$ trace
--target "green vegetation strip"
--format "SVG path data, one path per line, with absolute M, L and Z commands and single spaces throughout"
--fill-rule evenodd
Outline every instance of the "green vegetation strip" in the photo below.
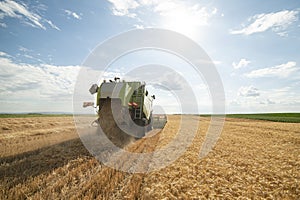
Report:
M 26 114 L 0 114 L 0 118 L 22 118 L 39 117 L 69 117 L 74 115 L 70 114 L 47 114 L 33 113 L 30 113 Z
M 300 123 L 300 113 L 263 113 L 261 114 L 227 114 L 226 117 L 231 118 L 240 118 L 249 119 L 262 120 L 278 122 L 298 123 Z M 211 116 L 209 115 L 200 115 L 206 117 Z
M 227 114 L 226 117 L 231 118 L 242 118 L 247 119 L 264 120 L 278 122 L 279 122 L 300 123 L 300 113 L 264 113 L 260 114 Z M 30 113 L 26 114 L 0 114 L 0 118 L 21 118 L 40 117 L 70 117 L 74 115 L 70 114 L 47 114 L 33 113 Z M 201 115 L 201 116 L 205 117 L 209 117 L 212 115 Z

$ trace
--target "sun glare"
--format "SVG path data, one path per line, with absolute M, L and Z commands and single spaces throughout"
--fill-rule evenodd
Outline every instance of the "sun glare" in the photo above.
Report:
M 167 13 L 166 15 L 162 16 L 162 26 L 166 28 L 183 34 L 194 39 L 198 38 L 199 36 L 199 32 L 201 25 L 205 25 L 206 23 L 206 16 L 205 16 L 203 11 L 194 9 L 189 10 L 185 9 L 182 9 L 178 8 L 180 9 L 175 9 Z

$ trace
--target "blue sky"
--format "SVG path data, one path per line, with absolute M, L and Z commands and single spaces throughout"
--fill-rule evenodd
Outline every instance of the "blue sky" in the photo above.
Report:
M 132 29 L 161 28 L 176 31 L 189 37 L 199 44 L 207 53 L 214 62 L 223 82 L 226 98 L 226 112 L 230 113 L 257 112 L 300 112 L 300 72 L 299 68 L 300 58 L 300 1 L 296 0 L 261 1 L 257 0 L 249 1 L 228 0 L 224 1 L 202 1 L 192 0 L 184 1 L 174 0 L 170 1 L 146 0 L 118 0 L 60 1 L 56 0 L 48 1 L 14 1 L 6 0 L 0 2 L 0 103 L 0 112 L 72 112 L 72 97 L 75 81 L 81 65 L 92 50 L 98 45 L 110 37 Z M 183 63 L 172 57 L 161 53 L 146 52 L 133 55 L 116 62 L 118 66 L 128 67 L 138 63 L 150 64 L 154 56 L 160 60 L 166 60 L 164 64 L 185 68 Z M 200 112 L 210 112 L 211 105 L 208 90 L 200 80 L 195 88 L 195 92 L 198 100 Z M 166 108 L 166 113 L 178 112 L 175 104 L 173 108 L 169 103 L 173 97 L 152 87 L 157 96 L 161 95 L 156 104 Z

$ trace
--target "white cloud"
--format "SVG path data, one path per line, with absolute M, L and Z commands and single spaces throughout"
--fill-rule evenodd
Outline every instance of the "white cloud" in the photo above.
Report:
M 174 23 L 180 23 L 183 19 L 185 24 L 186 23 L 192 24 L 197 26 L 202 25 L 206 25 L 208 24 L 208 20 L 209 18 L 217 13 L 217 8 L 209 9 L 206 7 L 204 7 L 199 4 L 190 5 L 184 2 L 180 1 L 159 1 L 156 5 L 154 9 L 154 11 L 158 13 L 162 16 L 167 17 L 174 19 Z
M 6 24 L 1 22 L 0 25 L 0 27 L 6 28 L 8 26 Z M 1 19 L 1 18 L 0 17 L 0 19 Z
M 288 36 L 288 32 L 286 31 L 282 31 L 284 32 L 278 32 L 277 34 L 282 37 L 287 37 Z
M 249 97 L 258 97 L 260 94 L 257 88 L 256 88 L 252 86 L 247 86 L 243 87 L 240 87 L 238 92 L 238 96 Z
M 106 0 L 113 4 L 112 11 L 114 15 L 119 16 L 137 17 L 138 13 L 133 13 L 139 8 L 145 8 L 152 12 L 159 15 L 159 16 L 172 18 L 175 23 L 179 23 L 183 20 L 185 20 L 184 23 L 195 25 L 207 25 L 209 18 L 214 15 L 218 12 L 217 8 L 210 9 L 206 7 L 204 7 L 199 4 L 191 4 L 187 2 L 175 0 L 166 0 L 162 1 L 156 0 Z
M 146 82 L 148 85 L 152 85 L 157 88 L 165 90 L 183 90 L 187 89 L 187 84 L 186 82 L 180 73 L 170 70 L 167 68 L 157 65 L 151 65 L 151 73 L 150 71 L 146 73 L 145 72 L 145 68 L 143 67 L 135 69 L 129 74 L 124 75 L 120 74 L 121 78 L 122 77 L 126 80 L 134 80 L 138 81 L 142 80 Z M 111 73 L 110 77 L 111 77 L 116 73 Z
M 215 15 L 216 13 L 217 15 L 218 9 L 217 8 L 214 8 L 211 14 Z
M 266 88 L 262 90 L 255 90 L 253 91 L 260 94 L 251 98 L 246 95 L 249 88 L 251 92 L 251 86 L 245 87 L 240 88 L 241 92 L 245 95 L 240 94 L 236 97 L 234 97 L 234 93 L 227 94 L 227 113 L 255 113 L 278 112 L 299 112 L 300 104 L 299 87 L 295 85 L 294 86 L 290 86 L 275 88 Z
M 130 12 L 129 10 L 137 8 L 139 6 L 140 6 L 138 2 L 134 0 L 108 0 L 109 2 L 113 4 L 113 6 L 112 11 L 114 15 L 119 16 L 123 16 L 134 17 L 137 15 L 135 14 Z
M 290 86 L 286 87 L 273 89 L 268 90 L 264 92 L 267 97 L 271 99 L 275 99 L 276 101 L 276 103 L 278 103 L 282 105 L 288 105 L 299 104 L 300 102 L 299 94 L 299 90 L 297 86 L 291 87 Z M 292 111 L 296 111 L 298 110 L 294 110 Z
M 0 51 L 0 57 L 9 57 L 11 56 L 6 53 L 1 51 Z
M 27 19 L 33 23 L 32 25 L 39 28 L 46 29 L 41 23 L 41 17 L 38 15 L 34 13 L 32 13 L 28 10 L 26 5 L 24 4 L 19 4 L 16 2 L 10 0 L 6 0 L 2 2 L 0 2 L 0 9 L 2 12 L 2 18 L 6 16 L 16 18 L 22 18 L 22 15 L 27 18 Z
M 209 25 L 209 19 L 218 13 L 218 9 L 214 7 L 206 7 L 199 3 L 189 1 L 171 0 L 162 0 L 164 1 L 156 0 L 106 0 L 112 3 L 112 13 L 117 16 L 124 16 L 134 18 L 145 27 L 158 27 L 178 32 L 194 39 L 199 38 L 199 33 L 200 27 Z M 151 22 L 149 22 L 148 18 L 152 18 Z
M 25 52 L 29 52 L 32 51 L 26 48 L 27 47 L 19 46 L 19 47 L 19 51 Z
M 60 31 L 60 28 L 59 28 L 54 24 L 51 22 L 53 21 L 47 20 L 46 21 L 52 28 L 57 30 Z
M 133 26 L 137 29 L 144 29 L 144 27 L 145 26 L 136 24 Z
M 296 66 L 296 62 L 293 62 L 291 61 L 284 64 L 279 65 L 271 67 L 260 69 L 252 71 L 249 73 L 245 74 L 247 77 L 252 78 L 271 77 L 276 77 L 283 78 L 287 77 L 293 73 L 294 72 L 298 70 Z
M 243 59 L 240 60 L 239 63 L 237 63 L 233 62 L 232 65 L 235 69 L 239 69 L 240 68 L 245 67 L 252 62 L 250 62 L 250 61 L 243 58 Z
M 75 12 L 71 11 L 66 9 L 67 10 L 64 10 L 67 15 L 79 20 L 82 19 L 80 15 Z
M 215 65 L 219 65 L 223 63 L 222 62 L 217 60 L 213 60 L 213 62 Z
M 14 1 L 10 0 L 0 1 L 0 19 L 7 17 L 15 18 L 19 19 L 24 23 L 36 28 L 40 28 L 46 30 L 46 28 L 43 23 L 44 22 L 46 21 L 53 28 L 57 28 L 50 20 L 51 24 L 47 21 L 50 21 L 44 19 L 39 15 L 29 10 L 26 4 L 22 3 L 18 3 Z M 1 23 L 2 27 L 6 27 L 6 23 Z
M 10 101 L 19 103 L 21 105 L 23 101 L 27 101 L 31 102 L 32 106 L 34 107 L 35 102 L 40 100 L 44 101 L 67 101 L 71 102 L 74 86 L 78 72 L 80 68 L 79 66 L 58 66 L 43 64 L 37 65 L 33 65 L 21 63 L 17 63 L 14 61 L 4 53 L 2 51 L 0 58 L 0 101 Z
M 171 71 L 166 73 L 161 74 L 161 76 L 157 81 L 153 81 L 153 83 L 152 84 L 158 88 L 169 90 L 183 90 L 186 88 L 186 84 L 183 78 L 183 77 L 178 74 L 174 72 Z M 160 85 L 156 84 L 154 83 L 160 83 Z
M 291 10 L 292 11 L 287 10 L 283 10 L 283 11 L 268 13 L 266 15 L 266 13 L 255 15 L 247 20 L 251 23 L 251 24 L 239 30 L 233 30 L 229 32 L 232 34 L 239 34 L 250 35 L 254 33 L 257 33 L 266 31 L 270 29 L 275 32 L 277 32 L 281 33 L 285 30 L 294 22 L 298 20 L 298 15 L 299 11 Z
M 29 49 L 23 46 L 19 46 L 18 51 L 19 49 L 19 53 L 15 54 L 15 56 L 16 60 L 24 62 L 29 61 L 31 63 L 45 63 L 45 61 L 41 58 L 41 54 L 39 53 L 37 53 L 31 49 Z
M 260 104 L 267 105 L 276 104 L 276 102 L 271 100 L 267 98 L 268 99 L 263 100 L 259 102 Z

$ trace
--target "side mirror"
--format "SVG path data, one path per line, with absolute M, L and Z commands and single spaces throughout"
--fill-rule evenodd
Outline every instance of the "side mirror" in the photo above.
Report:
M 89 90 L 89 91 L 92 95 L 96 93 L 97 93 L 98 89 L 98 85 L 97 84 L 93 84 Z
M 150 96 L 154 99 L 155 99 L 155 95 Z

